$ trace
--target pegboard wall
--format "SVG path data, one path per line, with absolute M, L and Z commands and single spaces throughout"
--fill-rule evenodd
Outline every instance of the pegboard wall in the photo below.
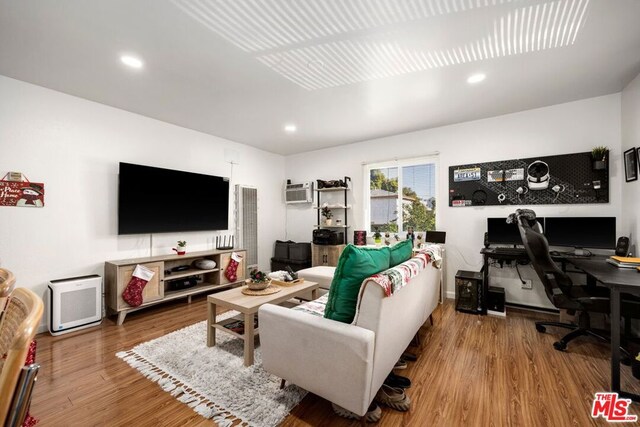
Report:
M 569 154 L 532 158 L 508 160 L 453 166 L 449 167 L 449 206 L 458 207 L 492 205 L 522 205 L 609 203 L 609 178 L 608 155 L 603 169 L 597 169 L 590 152 Z

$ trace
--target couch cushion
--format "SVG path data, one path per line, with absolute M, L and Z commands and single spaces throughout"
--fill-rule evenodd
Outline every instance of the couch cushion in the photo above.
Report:
M 297 271 L 299 277 L 309 281 L 319 283 L 320 288 L 328 290 L 330 287 L 336 268 L 331 266 L 317 266 Z
M 394 267 L 410 259 L 412 255 L 413 245 L 411 240 L 406 240 L 396 244 L 390 248 L 390 267 Z
M 351 323 L 355 314 L 358 294 L 361 285 L 367 277 L 389 268 L 390 256 L 390 251 L 388 247 L 377 248 L 359 247 L 349 244 L 342 252 L 336 268 L 329 292 L 324 317 L 346 323 Z

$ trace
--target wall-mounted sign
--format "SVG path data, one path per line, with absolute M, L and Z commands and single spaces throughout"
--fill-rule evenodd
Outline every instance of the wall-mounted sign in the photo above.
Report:
M 516 168 L 518 169 L 498 170 L 491 170 L 487 172 L 487 182 L 501 182 L 516 181 L 520 181 L 524 180 L 524 168 Z
M 0 183 L 0 206 L 36 207 L 44 207 L 44 184 L 25 181 L 18 182 L 14 181 L 8 181 L 2 180 Z
M 470 168 L 460 169 L 454 170 L 454 182 L 476 181 L 481 179 L 481 170 L 478 166 L 477 168 Z

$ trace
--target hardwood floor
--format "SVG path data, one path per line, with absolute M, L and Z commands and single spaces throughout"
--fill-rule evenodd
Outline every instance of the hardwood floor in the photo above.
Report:
M 608 346 L 588 339 L 579 339 L 571 343 L 567 353 L 556 352 L 551 346 L 561 332 L 551 329 L 546 335 L 536 332 L 532 321 L 552 317 L 544 314 L 510 310 L 506 319 L 456 313 L 449 301 L 434 313 L 435 325 L 422 327 L 423 350 L 418 360 L 399 373 L 412 378 L 413 386 L 407 391 L 413 403 L 410 411 L 403 414 L 384 407 L 380 426 L 566 426 L 607 425 L 606 421 L 591 419 L 590 412 L 594 391 L 607 391 L 609 384 Z M 182 300 L 128 315 L 124 326 L 116 326 L 113 319 L 106 319 L 100 327 L 55 338 L 45 334 L 38 336 L 38 361 L 42 366 L 35 389 L 31 413 L 41 420 L 39 426 L 144 426 L 213 425 L 173 398 L 115 356 L 115 352 L 127 349 L 185 326 L 206 319 L 205 297 L 197 297 L 190 306 Z M 346 420 L 334 415 L 328 401 L 309 394 L 282 424 L 286 426 L 357 426 L 359 422 Z M 632 391 L 640 392 L 640 382 L 632 378 L 628 367 L 623 367 L 623 385 Z M 640 415 L 640 405 L 633 404 L 631 412 Z

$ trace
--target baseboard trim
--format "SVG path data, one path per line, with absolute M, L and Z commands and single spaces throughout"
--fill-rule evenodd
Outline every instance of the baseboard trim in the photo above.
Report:
M 505 305 L 507 307 L 520 309 L 537 312 L 548 313 L 558 314 L 561 312 L 557 309 L 533 306 L 522 304 L 506 302 Z

